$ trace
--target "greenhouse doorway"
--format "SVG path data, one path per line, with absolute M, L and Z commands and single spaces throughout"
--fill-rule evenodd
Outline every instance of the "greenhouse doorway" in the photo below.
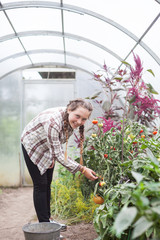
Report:
M 36 69 L 23 70 L 23 79 L 22 83 L 23 87 L 22 102 L 22 131 L 28 122 L 40 112 L 48 108 L 60 106 L 66 106 L 70 100 L 75 98 L 76 94 L 75 89 L 75 71 L 70 69 L 61 69 L 53 68 L 55 69 L 50 69 L 45 68 L 41 69 Z M 21 185 L 26 186 L 31 185 L 32 182 L 25 164 L 22 152 L 21 153 Z

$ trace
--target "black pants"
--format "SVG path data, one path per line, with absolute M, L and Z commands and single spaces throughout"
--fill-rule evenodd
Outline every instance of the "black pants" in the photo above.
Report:
M 33 199 L 34 205 L 39 222 L 49 222 L 50 214 L 50 205 L 51 189 L 51 185 L 53 173 L 53 169 L 55 168 L 47 169 L 47 170 L 42 176 L 37 166 L 31 161 L 23 145 L 22 144 L 22 148 L 25 161 L 29 172 L 33 182 Z

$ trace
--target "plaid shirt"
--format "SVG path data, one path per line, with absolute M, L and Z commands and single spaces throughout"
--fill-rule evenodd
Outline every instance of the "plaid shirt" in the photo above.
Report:
M 70 172 L 74 173 L 78 171 L 80 167 L 80 165 L 69 157 L 65 161 L 63 148 L 62 144 L 66 142 L 66 138 L 64 130 L 63 118 L 66 108 L 62 107 L 60 108 L 51 108 L 46 110 L 42 112 L 28 123 L 23 132 L 21 137 L 21 141 L 33 163 L 37 165 L 37 166 L 40 171 L 41 175 L 44 174 L 54 161 L 58 161 L 62 165 L 67 168 Z M 69 125 L 68 137 L 72 136 L 73 130 Z

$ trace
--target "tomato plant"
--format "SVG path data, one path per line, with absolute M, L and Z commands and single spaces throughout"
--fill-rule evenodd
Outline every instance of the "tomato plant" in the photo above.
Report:
M 150 207 L 144 206 L 148 201 L 150 206 L 152 205 L 152 200 L 159 196 L 158 190 L 160 175 L 160 162 L 155 159 L 159 159 L 160 140 L 159 142 L 160 137 L 158 133 L 153 135 L 151 130 L 142 124 L 135 122 L 131 122 L 128 120 L 121 123 L 121 128 L 112 128 L 108 131 L 104 132 L 97 124 L 97 132 L 94 127 L 94 132 L 96 132 L 96 138 L 93 138 L 91 134 L 84 143 L 84 150 L 83 154 L 84 164 L 95 171 L 99 177 L 95 182 L 87 181 L 85 183 L 86 192 L 83 194 L 88 194 L 87 187 L 93 191 L 95 196 L 97 195 L 103 198 L 104 200 L 100 207 L 96 208 L 94 216 L 94 226 L 101 240 L 108 239 L 122 239 L 127 240 L 126 236 L 130 231 L 133 235 L 135 231 L 139 234 L 134 224 L 134 220 L 131 217 L 131 212 L 134 208 L 137 221 L 143 219 L 147 216 L 147 220 L 150 216 Z M 130 220 L 131 221 L 132 229 L 124 225 L 124 229 L 119 236 L 117 232 L 118 226 L 116 220 L 119 213 L 122 218 L 122 221 L 126 222 Z M 126 219 L 122 208 L 126 205 L 127 207 L 128 215 L 130 219 Z M 157 229 L 156 220 L 154 224 L 154 229 Z M 153 187 L 152 182 L 156 184 L 156 188 Z M 143 233 L 145 240 L 147 239 L 145 237 L 147 233 Z M 143 129 L 143 135 L 139 132 Z M 154 232 L 148 228 L 148 231 Z M 112 230 L 114 225 L 114 231 L 110 231 Z M 155 216 L 153 212 L 153 219 Z M 157 219 L 160 217 L 158 214 Z M 140 136 L 145 136 L 145 138 Z
M 83 156 L 85 165 L 92 169 L 99 175 L 103 176 L 103 181 L 107 184 L 102 188 L 99 179 L 93 183 L 88 182 L 88 186 L 94 188 L 94 195 L 98 194 L 104 199 L 104 203 L 95 210 L 94 223 L 95 228 L 99 236 L 98 240 L 103 240 L 110 239 L 114 240 L 119 239 L 127 240 L 134 239 L 148 240 L 155 239 L 160 239 L 159 226 L 160 220 L 160 200 L 160 191 L 159 187 L 160 173 L 159 158 L 160 140 L 159 131 L 155 125 L 154 119 L 159 117 L 160 111 L 159 100 L 154 98 L 152 94 L 158 94 L 151 85 L 144 82 L 142 76 L 143 67 L 140 58 L 133 53 L 135 63 L 135 67 L 125 62 L 122 63 L 130 67 L 127 69 L 120 69 L 112 74 L 112 70 L 104 64 L 101 74 L 94 74 L 94 79 L 100 83 L 107 98 L 99 99 L 100 95 L 98 93 L 98 101 L 92 100 L 102 108 L 104 115 L 99 117 L 103 120 L 103 129 L 96 125 L 94 127 L 94 131 L 98 135 L 94 139 L 91 135 L 85 143 Z M 120 97 L 124 98 L 123 104 L 117 104 Z M 120 112 L 122 109 L 122 116 Z M 97 126 L 97 132 L 95 131 Z

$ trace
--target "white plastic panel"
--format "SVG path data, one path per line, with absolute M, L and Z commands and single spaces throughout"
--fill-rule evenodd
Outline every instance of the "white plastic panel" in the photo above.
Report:
M 40 53 L 42 54 L 34 54 L 30 55 L 31 58 L 34 64 L 37 63 L 42 63 L 40 62 L 44 63 L 43 62 L 53 63 L 53 65 L 57 62 L 64 63 L 64 55 L 62 54 L 56 54 L 52 53 L 48 54 Z
M 60 37 L 53 36 L 53 37 L 45 35 L 43 36 L 34 36 L 22 37 L 20 38 L 25 47 L 28 52 L 28 50 L 39 49 L 54 49 L 63 50 L 63 39 Z
M 61 14 L 60 10 L 44 8 L 21 8 L 19 9 L 15 9 L 6 11 L 7 14 L 13 24 L 16 31 L 17 32 L 25 31 L 40 30 L 44 30 L 61 31 L 61 24 L 62 26 L 61 19 Z
M 2 5 L 3 4 L 16 2 L 18 1 L 12 0 L 1 0 Z M 60 3 L 60 0 L 54 0 L 54 2 Z M 25 2 L 27 0 L 20 0 L 20 2 Z M 39 2 L 36 0 L 34 0 L 34 2 Z
M 111 62 L 113 66 L 118 66 L 119 62 L 119 60 L 118 59 L 107 52 L 95 46 L 84 41 L 77 41 L 69 39 L 67 39 L 65 40 L 66 46 L 66 51 L 69 52 L 75 52 L 80 55 L 85 56 L 94 61 L 98 63 L 100 64 L 98 65 L 103 65 L 104 63 L 105 62 L 108 66 Z
M 160 17 L 157 21 L 146 35 L 143 40 L 145 44 L 146 43 L 152 50 L 153 51 L 154 51 L 156 55 L 160 57 L 160 33 L 159 35 L 160 29 Z
M 79 68 L 86 69 L 86 65 L 87 67 L 87 71 L 91 73 L 92 73 L 98 69 L 100 69 L 98 68 L 100 67 L 95 64 L 81 58 L 78 58 L 78 59 L 74 57 L 68 56 L 66 56 L 66 63 L 70 65 L 75 65 L 75 61 L 76 63 L 76 64 Z
M 75 5 L 73 6 L 78 6 L 85 9 L 85 8 L 94 12 L 102 15 L 113 20 L 129 30 L 139 37 L 143 34 L 144 30 L 146 30 L 148 26 L 158 14 L 160 10 L 160 6 L 159 5 L 156 1 L 152 0 L 136 0 L 132 1 L 124 0 L 103 0 L 99 1 L 87 0 L 64 0 L 63 2 L 66 4 Z M 94 26 L 93 29 L 94 31 Z
M 122 32 L 116 28 L 115 28 L 109 24 L 104 22 L 100 20 L 87 15 L 80 15 L 75 13 L 65 12 L 64 11 L 65 31 L 65 32 L 70 33 L 89 39 L 102 45 L 105 46 L 115 52 L 123 58 L 127 55 L 128 51 L 132 48 L 135 43 L 135 41 L 134 41 Z M 74 25 L 73 22 L 73 18 L 74 20 Z
M 10 59 L 1 63 L 0 64 L 0 78 L 4 75 L 10 72 L 12 72 L 12 71 L 21 67 L 24 67 L 26 65 L 32 64 L 31 63 L 28 58 L 27 56 L 22 56 L 24 57 L 20 57 L 15 59 Z
M 0 59 L 2 59 L 6 57 L 17 53 L 18 52 L 24 52 L 24 50 L 19 41 L 17 40 L 19 39 L 13 39 L 11 40 L 10 40 L 0 43 Z
M 13 34 L 14 33 L 8 21 L 3 12 L 0 12 L 0 29 L 1 29 L 0 33 L 0 37 L 10 34 Z

